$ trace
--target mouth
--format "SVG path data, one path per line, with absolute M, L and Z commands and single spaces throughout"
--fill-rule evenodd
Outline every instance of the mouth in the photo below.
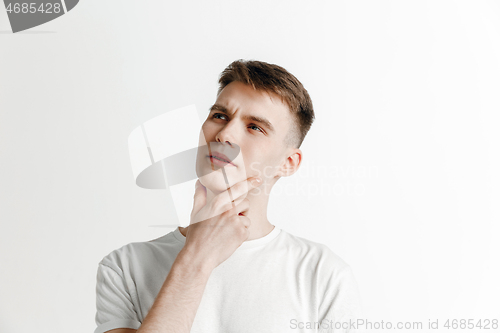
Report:
M 214 153 L 205 157 L 209 158 L 212 163 L 219 166 L 227 166 L 225 165 L 232 166 L 236 166 L 234 163 L 230 162 L 228 158 L 223 154 L 218 153 Z

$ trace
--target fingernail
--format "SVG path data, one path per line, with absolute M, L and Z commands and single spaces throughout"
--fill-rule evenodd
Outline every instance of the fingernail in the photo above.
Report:
M 257 178 L 253 178 L 252 181 L 253 184 L 256 185 L 260 184 L 262 181 L 259 177 L 255 177 Z

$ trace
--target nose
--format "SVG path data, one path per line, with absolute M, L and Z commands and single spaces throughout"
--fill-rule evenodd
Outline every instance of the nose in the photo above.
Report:
M 235 142 L 233 137 L 229 130 L 228 132 L 228 128 L 227 126 L 219 132 L 217 133 L 216 137 L 216 141 L 220 143 L 228 144 L 231 148 Z

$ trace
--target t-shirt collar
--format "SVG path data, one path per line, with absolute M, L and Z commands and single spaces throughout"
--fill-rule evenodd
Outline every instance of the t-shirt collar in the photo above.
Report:
M 238 247 L 236 251 L 250 249 L 263 246 L 270 242 L 277 237 L 281 233 L 281 229 L 275 226 L 274 227 L 271 232 L 264 236 L 260 238 L 247 241 L 245 241 Z M 174 237 L 179 241 L 185 244 L 186 238 L 180 231 L 178 226 L 173 232 Z

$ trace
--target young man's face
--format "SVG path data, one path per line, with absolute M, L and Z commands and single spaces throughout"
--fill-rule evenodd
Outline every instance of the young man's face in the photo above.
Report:
M 292 125 L 292 119 L 288 106 L 275 94 L 255 90 L 250 86 L 234 80 L 221 91 L 202 126 L 203 136 L 200 132 L 200 146 L 209 144 L 209 149 L 199 149 L 197 157 L 196 169 L 201 182 L 206 187 L 215 192 L 225 191 L 227 187 L 222 173 L 221 166 L 217 166 L 207 155 L 211 153 L 219 152 L 229 157 L 236 156 L 232 163 L 224 166 L 228 181 L 230 186 L 249 177 L 258 176 L 267 184 L 273 184 L 282 174 L 282 167 L 287 165 L 287 157 L 295 151 L 300 150 L 286 147 L 284 141 Z M 259 117 L 261 121 L 247 117 Z M 241 150 L 237 156 L 235 154 L 238 150 L 237 146 Z

